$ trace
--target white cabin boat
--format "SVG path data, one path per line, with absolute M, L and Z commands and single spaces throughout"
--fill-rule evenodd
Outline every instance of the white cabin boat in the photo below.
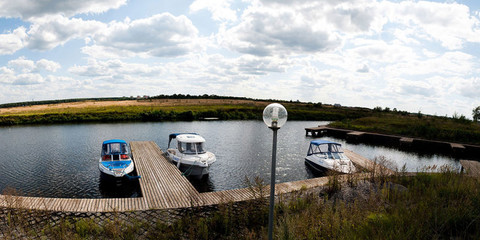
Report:
M 209 174 L 209 167 L 217 160 L 214 154 L 205 150 L 204 145 L 205 139 L 196 133 L 174 133 L 169 135 L 169 141 L 166 154 L 167 158 L 181 170 L 185 176 L 189 176 L 200 179 Z M 177 142 L 170 147 L 172 140 Z
M 328 171 L 329 170 L 344 173 L 352 173 L 356 172 L 356 168 L 351 160 L 346 156 L 341 147 L 341 144 L 325 140 L 315 140 L 310 142 L 310 145 L 304 162 L 314 169 L 320 172 Z

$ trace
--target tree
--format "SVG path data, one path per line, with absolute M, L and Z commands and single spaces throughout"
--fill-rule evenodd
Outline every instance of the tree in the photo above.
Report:
M 480 106 L 479 106 L 475 108 L 474 108 L 472 112 L 473 119 L 476 123 L 480 118 Z

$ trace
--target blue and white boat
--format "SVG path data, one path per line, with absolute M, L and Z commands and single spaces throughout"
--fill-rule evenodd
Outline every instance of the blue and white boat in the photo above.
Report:
M 344 173 L 352 173 L 356 172 L 356 168 L 352 161 L 346 156 L 340 144 L 338 143 L 325 140 L 312 140 L 310 144 L 305 161 L 305 163 L 314 169 L 320 172 L 329 171 L 327 170 L 334 171 Z
M 205 150 L 204 147 L 205 139 L 196 133 L 174 133 L 169 135 L 169 140 L 166 155 L 169 160 L 178 167 L 180 171 L 184 173 L 186 176 L 190 176 L 194 178 L 203 178 L 203 176 L 208 175 L 210 166 L 216 161 L 216 156 L 212 153 Z M 173 147 L 169 147 L 172 140 L 176 142 Z
M 101 173 L 105 175 L 110 176 L 117 178 L 121 178 L 131 173 L 134 169 L 134 163 L 131 157 L 130 153 L 129 146 L 126 141 L 118 139 L 111 139 L 103 142 L 102 146 L 101 157 L 99 160 L 99 169 Z

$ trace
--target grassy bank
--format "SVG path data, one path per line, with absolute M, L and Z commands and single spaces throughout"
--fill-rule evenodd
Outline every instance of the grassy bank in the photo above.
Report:
M 118 105 L 104 105 L 99 101 L 96 107 L 95 104 L 90 104 L 83 107 L 70 107 L 70 105 L 60 106 L 53 105 L 41 108 L 17 108 L 16 111 L 5 111 L 0 114 L 0 125 L 39 124 L 85 122 L 107 122 L 130 121 L 183 121 L 200 120 L 206 118 L 217 118 L 221 120 L 258 120 L 262 119 L 262 113 L 265 106 L 271 102 L 247 100 L 233 100 L 223 99 L 219 100 L 205 99 L 172 99 L 154 100 L 134 100 L 118 102 Z M 297 103 L 283 102 L 289 112 L 289 120 L 339 120 L 349 118 L 356 118 L 364 116 L 368 116 L 369 109 L 353 108 L 334 108 L 336 107 L 301 103 Z
M 63 100 L 28 103 L 5 104 L 0 107 L 0 126 L 31 124 L 73 123 L 94 122 L 147 121 L 184 121 L 201 120 L 207 118 L 217 118 L 221 120 L 261 120 L 264 107 L 274 101 L 257 100 L 242 98 L 211 96 L 197 96 L 174 95 L 170 96 L 159 96 L 141 100 L 131 100 L 126 98 L 85 100 L 79 99 Z M 335 106 L 318 103 L 307 103 L 287 101 L 278 101 L 288 109 L 288 120 L 305 120 L 334 121 L 330 126 L 340 128 L 406 136 L 436 140 L 476 144 L 480 144 L 480 125 L 461 116 L 447 117 L 430 116 L 419 113 L 412 114 L 408 112 L 377 108 L 373 109 L 364 108 Z
M 472 178 L 444 169 L 443 172 L 434 174 L 421 173 L 413 177 L 402 175 L 351 181 L 340 186 L 333 175 L 324 190 L 310 192 L 306 189 L 288 196 L 280 196 L 281 203 L 276 204 L 274 239 L 480 239 L 480 187 L 478 178 Z M 182 217 L 170 223 L 146 221 L 139 221 L 134 219 L 116 218 L 99 222 L 93 218 L 66 218 L 54 223 L 47 223 L 44 227 L 33 232 L 31 228 L 24 229 L 28 235 L 45 236 L 56 239 L 267 239 L 268 207 L 267 200 L 260 198 L 256 200 L 241 204 L 226 203 L 211 211 L 203 211 L 191 209 Z M 3 221 L 6 237 L 15 237 L 23 230 L 18 228 L 24 223 L 28 226 L 28 221 L 22 221 L 22 215 L 9 214 L 7 221 Z

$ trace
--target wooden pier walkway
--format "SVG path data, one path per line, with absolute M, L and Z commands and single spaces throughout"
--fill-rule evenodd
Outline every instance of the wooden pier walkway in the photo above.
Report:
M 199 193 L 174 165 L 165 158 L 161 149 L 153 142 L 148 141 L 144 142 L 131 142 L 131 148 L 138 175 L 142 175 L 139 181 L 143 197 L 133 198 L 77 199 L 69 198 L 49 198 L 0 195 L 0 207 L 53 211 L 74 212 L 109 212 L 140 211 L 154 209 L 171 209 L 213 205 L 230 202 L 244 201 L 269 196 L 269 186 L 264 187 L 262 195 L 257 189 L 245 188 L 214 192 Z M 282 194 L 306 188 L 322 186 L 328 183 L 328 176 L 310 179 L 276 184 L 275 194 Z M 357 165 L 366 166 L 372 166 L 372 161 L 350 151 L 345 152 Z
M 462 166 L 461 171 L 468 175 L 469 176 L 476 177 L 480 177 L 480 163 L 479 161 L 465 160 L 460 160 L 461 166 Z
M 137 173 L 141 176 L 140 185 L 145 203 L 146 209 L 154 209 L 175 208 L 190 207 L 194 203 L 198 203 L 200 199 L 199 193 L 186 178 L 182 174 L 177 167 L 169 162 L 164 156 L 158 145 L 153 142 L 132 142 L 131 147 L 134 160 L 137 167 Z

